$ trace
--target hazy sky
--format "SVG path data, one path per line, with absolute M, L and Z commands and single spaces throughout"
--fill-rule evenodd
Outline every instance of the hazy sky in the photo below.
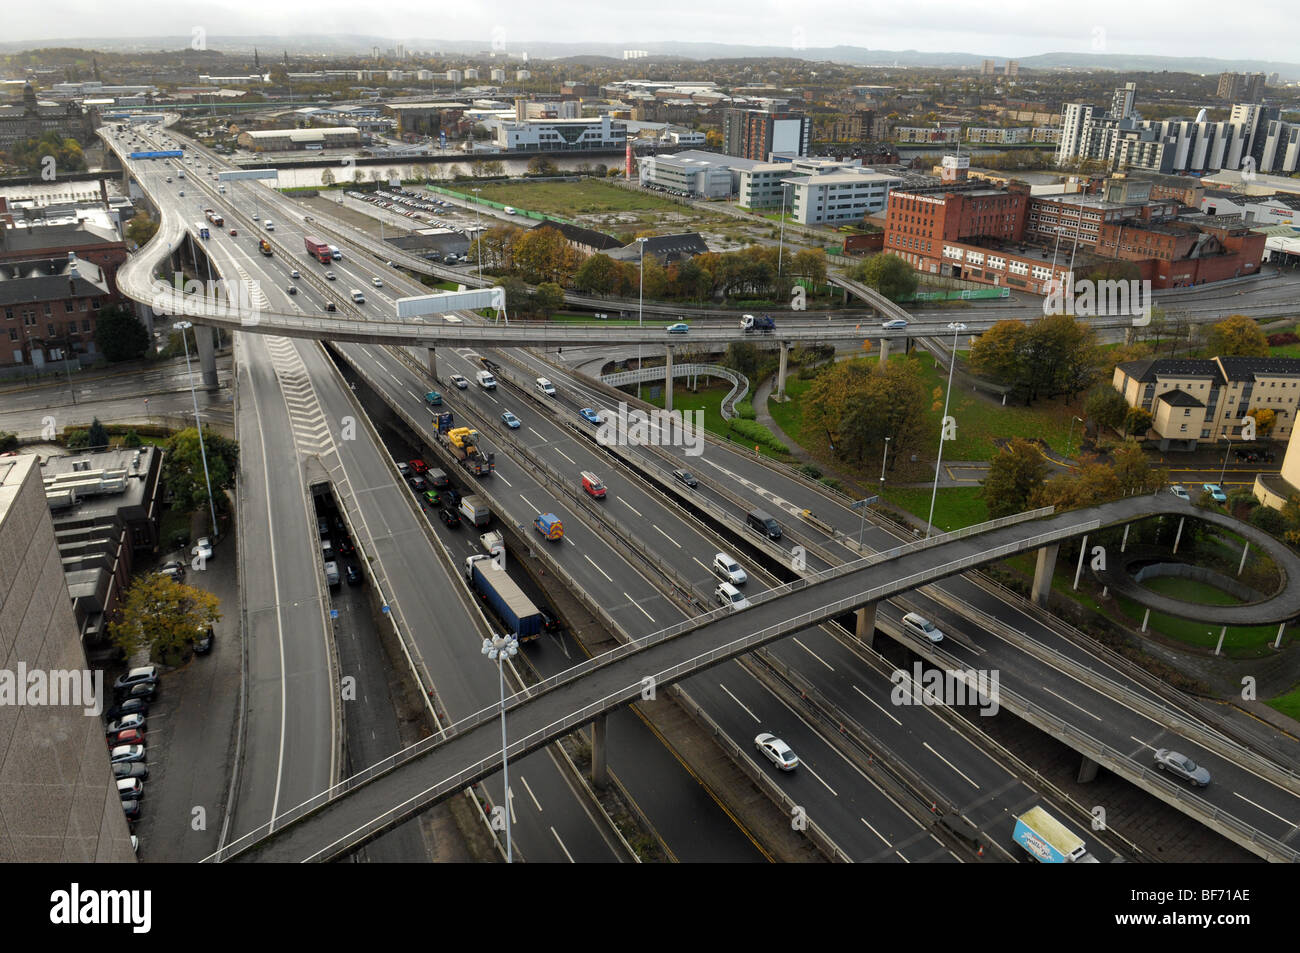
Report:
M 1295 41 L 1300 9 L 1292 0 L 1259 0 L 1232 6 L 1219 0 L 1183 0 L 1175 5 L 1116 0 L 1001 0 L 977 3 L 966 0 L 755 0 L 650 0 L 594 3 L 557 0 L 497 0 L 493 2 L 388 3 L 371 0 L 220 0 L 216 2 L 146 2 L 142 0 L 58 0 L 51 6 L 10 1 L 4 10 L 4 40 L 80 37 L 191 36 L 196 27 L 213 36 L 273 34 L 303 38 L 322 33 L 374 34 L 401 41 L 419 38 L 474 40 L 512 52 L 526 49 L 528 40 L 613 42 L 629 48 L 654 40 L 704 41 L 800 48 L 844 44 L 879 49 L 946 51 L 1017 57 L 1057 51 L 1300 60 L 1300 48 Z

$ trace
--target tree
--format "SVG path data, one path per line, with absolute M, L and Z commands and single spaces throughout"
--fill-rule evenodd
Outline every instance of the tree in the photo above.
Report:
M 570 283 L 577 266 L 577 253 L 560 232 L 551 227 L 540 227 L 524 231 L 515 238 L 511 251 L 513 269 L 527 282 L 538 283 L 548 281 L 564 284 Z
M 991 460 L 989 472 L 982 485 L 981 494 L 986 504 L 990 518 L 1012 515 L 1030 509 L 1030 500 L 1042 484 L 1047 472 L 1046 462 L 1036 446 L 1021 438 L 1015 438 Z
M 557 169 L 553 162 L 547 157 L 539 155 L 530 159 L 527 165 L 527 172 L 530 175 L 545 176 L 556 174 Z
M 877 254 L 852 267 L 849 273 L 851 277 L 873 288 L 886 297 L 896 301 L 914 294 L 918 285 L 918 277 L 909 264 L 897 255 L 889 254 Z
M 143 246 L 153 237 L 159 226 L 159 222 L 149 216 L 147 212 L 141 211 L 129 220 L 126 227 L 126 237 L 138 246 Z
M 548 317 L 563 307 L 564 301 L 564 289 L 553 282 L 542 282 L 537 288 L 533 296 L 533 302 L 536 310 L 544 317 Z
M 1121 497 L 1123 489 L 1115 470 L 1106 464 L 1093 461 L 1083 465 L 1078 471 L 1055 477 L 1039 487 L 1031 497 L 1031 508 L 1052 505 L 1058 510 L 1064 510 L 1096 505 Z
M 1266 336 L 1255 321 L 1246 315 L 1229 315 L 1229 317 L 1213 325 L 1210 330 L 1206 342 L 1210 356 L 1253 356 L 1260 357 L 1269 355 L 1269 348 Z
M 108 447 L 109 443 L 109 436 L 107 430 L 96 416 L 90 426 L 88 432 L 88 439 L 87 446 L 91 449 L 103 449 Z
M 1125 415 L 1123 428 L 1126 435 L 1142 436 L 1152 427 L 1153 416 L 1150 412 L 1139 406 L 1129 408 Z
M 177 508 L 187 512 L 195 510 L 206 503 L 208 494 L 198 432 L 195 428 L 188 428 L 173 435 L 166 443 L 162 475 Z M 205 426 L 203 433 L 203 449 L 206 453 L 207 470 L 214 496 L 234 486 L 239 450 L 237 442 L 214 432 Z
M 1275 423 L 1276 419 L 1276 413 L 1274 410 L 1265 408 L 1254 408 L 1247 412 L 1247 416 L 1252 417 L 1255 421 L 1257 434 L 1262 436 L 1271 430 Z
M 595 253 L 586 258 L 577 269 L 573 281 L 573 286 L 578 290 L 598 294 L 611 294 L 616 278 L 616 262 L 604 253 Z
M 326 187 L 333 186 L 336 182 L 336 178 L 333 172 L 329 168 L 325 168 L 321 173 L 321 180 L 322 186 Z
M 1110 429 L 1116 429 L 1122 426 L 1129 407 L 1122 394 L 1107 384 L 1101 384 L 1090 393 L 1084 403 L 1084 415 L 1100 427 Z
M 791 260 L 789 269 L 792 274 L 805 278 L 815 284 L 823 284 L 826 279 L 827 271 L 826 252 L 820 248 L 802 250 L 796 253 Z
M 1112 452 L 1111 457 L 1112 461 L 1111 466 L 1123 491 L 1130 493 L 1143 493 L 1152 492 L 1169 483 L 1169 472 L 1163 468 L 1153 468 L 1147 456 L 1136 440 L 1128 439 L 1123 445 Z
M 885 436 L 891 437 L 890 460 L 906 456 L 932 441 L 935 427 L 930 410 L 930 396 L 921 376 L 919 363 L 913 359 L 887 363 L 882 369 L 861 361 L 837 362 L 823 369 L 814 380 L 805 398 L 804 420 L 813 430 L 827 433 L 841 459 L 854 459 L 859 463 L 883 450 Z
M 151 657 L 168 658 L 182 655 L 198 634 L 221 618 L 216 595 L 177 582 L 167 575 L 152 573 L 138 578 L 129 588 L 119 610 L 118 618 L 109 624 L 109 634 L 113 644 L 129 657 L 146 648 Z
M 95 324 L 95 341 L 98 351 L 110 362 L 117 362 L 140 359 L 148 352 L 150 341 L 147 329 L 130 311 L 118 306 L 101 308 Z
M 505 298 L 505 305 L 508 313 L 517 313 L 530 311 L 530 298 L 527 286 L 524 281 L 512 276 L 508 276 L 498 281 L 503 290 Z

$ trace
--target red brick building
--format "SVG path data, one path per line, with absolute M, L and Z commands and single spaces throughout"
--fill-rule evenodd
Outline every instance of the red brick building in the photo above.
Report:
M 1097 254 L 1102 257 L 1137 262 L 1141 271 L 1141 277 L 1152 282 L 1152 288 L 1174 288 L 1255 274 L 1262 260 L 1267 236 L 1255 232 L 1237 216 L 1215 216 L 1207 221 L 1174 221 L 1155 224 L 1117 224 L 1102 227 L 1096 246 Z
M 128 255 L 125 242 L 109 229 L 82 221 L 75 224 L 41 225 L 29 225 L 19 224 L 0 228 L 0 263 L 60 256 L 66 257 L 69 252 L 75 253 L 78 259 L 94 264 L 102 271 L 110 295 L 119 300 L 115 276 L 118 267 L 126 262 Z M 0 196 L 0 222 L 6 218 L 5 200 Z
M 51 361 L 62 361 L 65 355 L 93 354 L 96 319 L 101 308 L 113 299 L 102 269 L 89 262 L 65 255 L 54 258 L 0 262 L 0 368 L 27 365 L 39 368 Z

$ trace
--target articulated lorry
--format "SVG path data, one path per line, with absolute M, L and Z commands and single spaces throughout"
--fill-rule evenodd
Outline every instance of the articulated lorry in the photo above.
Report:
M 305 238 L 305 244 L 306 252 L 320 262 L 328 264 L 332 260 L 330 255 L 329 246 L 319 239 L 308 234 Z
M 504 569 L 499 569 L 490 556 L 473 554 L 465 559 L 465 572 L 467 582 L 520 642 L 536 639 L 542 631 L 543 619 L 538 609 Z
M 1087 853 L 1085 842 L 1064 825 L 1049 814 L 1040 806 L 1035 806 L 1018 817 L 1012 838 L 1019 844 L 1036 860 L 1043 863 L 1068 863 L 1072 862 L 1099 863 L 1096 858 Z
M 435 436 L 439 443 L 449 451 L 463 469 L 477 477 L 489 476 L 495 468 L 494 454 L 482 451 L 477 445 L 478 439 L 477 431 L 467 427 L 454 427 L 453 413 L 445 412 L 437 415 L 434 422 Z
M 259 240 L 258 248 L 261 254 L 270 257 L 273 253 L 271 244 L 264 238 Z

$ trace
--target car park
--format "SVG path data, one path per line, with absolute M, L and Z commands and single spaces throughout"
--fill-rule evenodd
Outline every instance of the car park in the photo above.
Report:
M 667 333 L 672 334 L 685 334 L 689 332 L 689 325 L 685 323 L 674 323 L 666 328 Z
M 777 767 L 784 771 L 791 771 L 798 767 L 799 762 L 797 757 L 792 750 L 781 739 L 770 733 L 761 733 L 755 737 L 755 745 L 763 755 Z
M 1170 487 L 1170 493 L 1182 500 L 1189 500 L 1190 498 L 1189 494 L 1185 487 L 1180 484 L 1175 484 Z
M 501 419 L 504 424 L 511 429 L 519 429 L 521 425 L 520 420 L 511 412 L 507 410 L 501 414 Z
M 747 581 L 747 575 L 736 560 L 724 553 L 716 553 L 712 565 L 713 572 L 725 581 L 735 586 L 744 585 Z
M 143 744 L 117 746 L 110 751 L 110 763 L 114 764 L 144 762 L 146 750 Z
M 1211 497 L 1216 503 L 1226 503 L 1227 499 L 1226 495 L 1218 484 L 1210 483 L 1205 483 L 1202 488 L 1205 493 Z
M 903 616 L 903 625 L 905 629 L 936 644 L 942 641 L 944 637 L 944 633 L 936 627 L 934 623 L 917 613 L 911 612 Z
M 887 330 L 906 329 L 909 325 L 909 321 L 902 318 L 896 318 L 882 322 L 881 328 Z
M 685 469 L 678 468 L 672 471 L 672 475 L 674 479 L 690 488 L 698 488 L 698 481 L 691 472 Z
M 1162 748 L 1155 751 L 1154 756 L 1155 768 L 1169 772 L 1188 781 L 1195 786 L 1204 787 L 1210 783 L 1211 777 L 1209 771 L 1181 753 L 1167 749 Z
M 602 423 L 602 419 L 598 412 L 591 408 L 583 408 L 579 411 L 579 415 L 586 421 L 593 424 L 598 424 Z
M 151 701 L 155 698 L 159 690 L 159 684 L 146 682 L 132 685 L 123 689 L 116 690 L 115 693 L 121 701 L 136 699 Z
M 450 377 L 453 384 L 459 389 L 463 390 L 469 388 L 469 381 L 461 375 L 455 374 Z
M 124 700 L 105 711 L 105 717 L 110 721 L 132 713 L 147 714 L 149 707 L 148 700 L 137 698 Z

